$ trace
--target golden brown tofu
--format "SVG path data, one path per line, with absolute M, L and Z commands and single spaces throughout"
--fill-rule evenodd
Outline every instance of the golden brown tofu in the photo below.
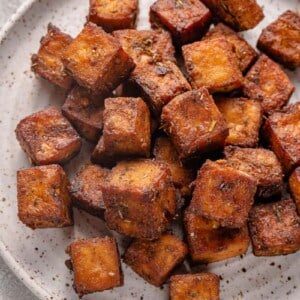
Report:
M 131 92 L 135 93 L 137 92 L 147 103 L 154 115 L 159 116 L 163 106 L 170 102 L 174 97 L 192 89 L 188 82 L 177 65 L 170 61 L 163 61 L 165 62 L 147 63 L 142 63 L 138 65 L 132 73 L 129 80 L 129 84 L 125 89 L 125 93 L 130 95 Z
M 134 68 L 135 66 L 133 61 L 122 48 L 120 44 L 115 38 L 108 34 L 101 28 L 92 23 L 88 22 L 81 32 L 70 44 L 65 51 L 63 58 L 64 65 L 69 74 L 76 80 L 78 84 L 86 88 L 96 94 L 103 96 L 107 95 L 126 79 Z
M 256 183 L 255 179 L 243 172 L 233 168 L 224 160 L 213 161 L 207 160 L 202 166 L 198 173 L 190 206 L 198 211 L 203 216 L 220 224 L 220 226 L 231 228 L 240 228 L 244 226 L 248 218 L 248 214 L 254 202 L 254 197 L 256 190 Z
M 206 88 L 200 88 L 200 89 L 187 92 L 174 98 L 170 103 L 163 107 L 161 118 L 162 127 L 170 137 L 179 155 L 179 158 L 183 161 L 193 158 L 197 158 L 201 154 L 210 152 L 222 148 L 224 145 L 225 140 L 228 135 L 228 129 L 222 116 Z
M 69 245 L 66 251 L 70 256 L 72 267 L 74 274 L 74 286 L 76 293 L 78 293 L 80 297 L 86 294 L 103 291 L 124 285 L 123 284 L 123 277 L 117 244 L 114 238 L 105 237 L 103 238 L 94 238 L 77 240 Z
M 205 39 L 207 39 L 219 36 L 219 37 L 223 36 L 232 45 L 234 53 L 235 53 L 238 60 L 238 64 L 241 71 L 243 72 L 247 71 L 257 58 L 258 54 L 252 46 L 248 42 L 229 27 L 219 22 L 216 26 L 205 35 Z
M 219 300 L 219 278 L 216 274 L 210 273 L 196 273 L 198 274 L 193 274 L 175 275 L 170 278 L 170 300 Z
M 295 169 L 291 175 L 288 182 L 289 186 L 289 190 L 294 201 L 296 205 L 299 216 L 300 214 L 300 167 L 299 167 Z
M 300 217 L 297 215 L 295 203 L 290 199 L 286 199 L 277 202 L 259 205 L 254 207 L 251 211 L 249 217 L 249 227 L 251 239 L 252 241 L 253 251 L 256 256 L 265 256 L 284 255 L 296 252 L 300 249 Z
M 275 21 L 266 27 L 262 32 L 258 40 L 257 47 L 262 51 L 275 60 L 289 68 L 293 69 L 300 66 L 300 17 L 299 13 L 290 11 L 289 10 L 284 13 Z
M 298 101 L 297 103 L 288 105 L 280 112 L 276 112 L 271 115 L 266 121 L 263 128 L 263 134 L 266 140 L 269 144 L 271 148 L 276 155 L 280 161 L 286 174 L 289 173 L 296 167 L 300 165 L 300 104 Z
M 194 262 L 203 263 L 210 263 L 228 259 L 246 253 L 250 243 L 250 239 L 247 226 L 246 224 L 239 228 L 232 229 L 223 227 L 219 227 L 218 223 L 200 216 L 197 210 L 189 208 L 185 211 L 184 218 L 185 231 L 186 233 L 190 256 Z
M 33 72 L 52 83 L 57 85 L 65 89 L 70 89 L 72 85 L 73 81 L 72 77 L 68 75 L 65 71 L 62 61 L 63 54 L 65 50 L 72 41 L 72 38 L 68 35 L 62 32 L 56 27 L 50 23 L 48 26 L 48 30 L 47 35 L 41 38 L 39 50 L 37 54 L 33 54 L 31 58 L 32 62 L 31 68 Z
M 179 45 L 190 43 L 200 39 L 202 36 L 208 29 L 211 22 L 211 14 L 208 8 L 198 0 L 158 0 L 152 4 L 150 8 L 150 21 L 153 29 L 166 29 L 171 32 L 174 42 Z
M 166 281 L 173 269 L 183 261 L 188 252 L 187 247 L 179 238 L 171 234 L 164 234 L 159 239 L 152 241 L 139 239 L 135 239 L 126 251 L 124 255 L 124 262 L 128 265 L 139 275 L 152 285 L 159 287 Z
M 295 88 L 286 74 L 280 67 L 280 66 L 266 56 L 266 55 L 262 55 L 258 60 L 252 67 L 247 74 L 245 78 L 243 91 L 244 95 L 252 99 L 260 101 L 263 108 L 264 112 L 268 114 L 275 110 L 280 108 L 287 103 Z
M 257 197 L 267 198 L 281 193 L 283 189 L 283 174 L 281 165 L 276 156 L 272 151 L 266 149 L 260 148 L 255 149 L 249 148 L 229 147 L 225 147 L 225 156 L 227 161 L 230 165 L 238 170 L 246 173 L 251 176 L 256 180 L 257 184 Z
M 163 163 L 151 160 L 136 160 L 134 161 L 124 161 L 119 163 L 112 170 L 102 191 L 103 198 L 106 208 L 105 215 L 105 219 L 109 228 L 118 232 L 132 237 L 152 239 L 158 238 L 168 227 L 172 218 L 175 214 L 176 207 L 175 198 L 175 191 L 169 169 Z
M 104 109 L 103 100 L 97 98 L 92 95 L 86 90 L 79 86 L 75 86 L 69 93 L 63 106 L 62 107 L 62 113 L 71 123 L 82 137 L 92 142 L 97 142 L 99 138 L 102 131 L 103 123 L 103 111 Z
M 234 145 L 244 147 L 257 147 L 259 140 L 259 131 L 262 121 L 263 115 L 263 111 L 261 105 L 258 101 L 244 98 L 216 98 L 216 104 L 219 110 L 222 114 L 226 122 L 226 124 L 229 130 L 229 136 L 226 138 L 225 143 L 227 145 Z
M 59 228 L 73 225 L 73 221 L 71 209 L 71 201 L 68 191 L 69 181 L 63 169 L 58 165 L 49 165 L 20 170 L 17 173 L 17 187 L 18 209 L 18 217 L 24 224 L 32 229 L 43 228 L 50 228 L 55 227 Z
M 125 52 L 133 59 L 136 64 L 143 62 L 168 61 L 176 62 L 175 56 L 175 50 L 169 33 L 165 31 L 159 32 L 151 30 L 120 30 L 113 32 L 113 35 L 120 43 Z
M 120 97 L 118 98 L 109 98 L 105 100 L 104 121 L 104 125 L 103 134 L 92 154 L 92 161 L 107 166 L 111 166 L 117 161 L 128 158 L 145 157 L 150 157 L 150 151 L 151 136 L 150 127 L 150 113 L 148 107 L 141 98 L 130 98 Z
M 71 182 L 70 192 L 73 204 L 79 208 L 84 210 L 91 214 L 96 216 L 103 217 L 105 208 L 102 195 L 102 189 L 107 177 L 109 173 L 109 170 L 96 165 L 88 164 L 81 168 L 74 178 Z
M 211 38 L 183 46 L 182 49 L 185 67 L 187 71 L 191 85 L 195 89 L 203 87 L 206 87 L 210 93 L 223 92 L 229 92 L 241 88 L 243 85 L 243 79 L 242 74 L 239 68 L 237 57 L 233 51 L 232 45 L 228 42 L 226 38 L 222 36 L 223 37 L 217 37 Z
M 238 31 L 242 31 L 254 28 L 264 17 L 264 15 L 261 7 L 257 4 L 256 0 L 202 0 L 203 3 L 211 10 L 213 14 L 231 27 Z
M 18 141 L 32 163 L 38 165 L 43 165 L 57 163 L 65 163 L 75 156 L 80 151 L 81 145 L 81 139 L 69 122 L 56 107 L 52 106 L 26 117 L 19 122 L 15 130 Z
M 115 0 L 90 0 L 90 6 L 89 10 L 88 21 L 92 22 L 102 27 L 105 31 L 110 32 L 120 29 L 130 28 L 134 28 L 136 23 L 136 19 L 138 11 L 138 0 L 121 0 L 123 1 Z
M 195 178 L 195 173 L 193 170 L 183 166 L 180 160 L 176 150 L 172 143 L 168 137 L 158 137 L 155 142 L 153 153 L 156 160 L 159 161 L 164 162 L 170 170 L 173 182 L 175 187 L 178 188 L 182 196 L 189 196 L 191 193 L 191 189 L 190 185 Z

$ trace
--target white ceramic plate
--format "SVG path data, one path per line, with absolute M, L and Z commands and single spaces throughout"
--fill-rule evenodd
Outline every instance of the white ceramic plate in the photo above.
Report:
M 63 229 L 29 230 L 17 220 L 17 210 L 15 173 L 18 169 L 30 166 L 15 138 L 14 132 L 17 122 L 25 116 L 46 107 L 50 104 L 61 105 L 64 99 L 64 93 L 46 82 L 35 78 L 30 70 L 30 55 L 38 49 L 40 37 L 46 32 L 47 23 L 51 22 L 74 36 L 81 30 L 88 10 L 88 0 L 40 0 L 38 1 L 25 1 L 21 8 L 0 33 L 0 68 L 1 72 L 0 83 L 0 150 L 1 156 L 0 173 L 1 179 L 0 196 L 0 252 L 4 259 L 19 278 L 41 299 L 77 299 L 72 287 L 72 276 L 63 263 L 68 258 L 64 252 L 65 247 L 76 238 L 108 235 L 116 235 L 109 232 L 102 221 L 75 210 L 75 227 Z M 250 249 L 246 256 L 204 266 L 200 266 L 198 270 L 208 270 L 221 275 L 221 299 L 300 299 L 300 252 L 292 255 L 266 258 L 258 258 L 253 256 Z M 84 299 L 168 299 L 167 285 L 162 289 L 153 287 L 146 283 L 123 264 L 125 276 L 125 286 L 114 290 L 88 296 Z M 259 0 L 260 4 L 264 6 L 265 19 L 256 29 L 245 33 L 245 37 L 254 45 L 262 29 L 286 9 L 300 10 L 300 0 Z M 148 29 L 148 10 L 152 1 L 140 0 L 139 28 Z M 82 152 L 66 168 L 70 175 L 84 162 L 88 160 L 86 153 L 90 146 L 85 146 Z M 300 100 L 300 72 L 287 72 L 298 90 L 294 94 L 291 101 Z M 120 246 L 122 252 L 123 246 L 121 241 Z

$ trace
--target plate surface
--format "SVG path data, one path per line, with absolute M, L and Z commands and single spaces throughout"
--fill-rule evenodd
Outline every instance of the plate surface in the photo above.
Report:
M 114 235 L 119 238 L 115 233 L 109 232 L 102 221 L 75 210 L 75 227 L 63 229 L 49 229 L 32 231 L 21 224 L 17 219 L 16 190 L 15 174 L 18 169 L 30 166 L 15 138 L 14 130 L 18 121 L 27 115 L 51 105 L 62 105 L 65 96 L 63 92 L 42 80 L 35 78 L 30 70 L 30 55 L 38 49 L 40 37 L 46 32 L 47 23 L 51 22 L 74 36 L 80 31 L 84 23 L 88 8 L 88 1 L 76 0 L 41 0 L 39 1 L 25 1 L 23 6 L 1 33 L 3 38 L 0 47 L 0 67 L 2 75 L 0 79 L 0 100 L 1 104 L 0 117 L 0 151 L 1 155 L 0 174 L 0 253 L 19 278 L 41 299 L 77 299 L 72 287 L 72 276 L 63 263 L 68 258 L 64 251 L 65 247 L 76 238 L 109 235 Z M 255 258 L 250 251 L 242 258 L 236 258 L 206 266 L 199 266 L 198 270 L 215 272 L 221 276 L 221 299 L 300 299 L 300 252 L 285 257 Z M 161 289 L 153 287 L 146 283 L 123 264 L 125 279 L 125 286 L 114 290 L 87 296 L 84 299 L 168 299 L 168 285 Z M 262 29 L 287 9 L 300 10 L 299 0 L 280 1 L 270 0 L 260 0 L 259 3 L 264 6 L 265 20 L 254 29 L 245 33 L 245 37 L 254 45 Z M 91 146 L 85 145 L 83 151 L 65 168 L 70 176 L 88 159 L 87 153 L 91 150 Z M 140 0 L 139 29 L 148 29 L 148 11 L 152 1 Z M 297 89 L 290 101 L 300 101 L 300 70 L 293 72 L 287 71 Z M 121 254 L 125 242 L 120 241 Z M 182 268 L 189 269 L 189 265 L 185 264 Z

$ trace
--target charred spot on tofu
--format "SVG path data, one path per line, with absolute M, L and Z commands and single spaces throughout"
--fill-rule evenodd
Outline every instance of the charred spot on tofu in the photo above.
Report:
M 132 268 L 135 272 L 149 283 L 158 287 L 162 285 L 166 280 L 173 269 L 182 262 L 187 254 L 187 246 L 176 236 L 169 234 L 164 234 L 156 240 L 152 241 L 139 239 L 135 239 L 126 251 L 124 255 L 124 262 Z
M 111 229 L 131 237 L 154 239 L 158 238 L 167 228 L 176 211 L 175 192 L 170 172 L 166 165 L 160 162 L 149 160 L 136 160 L 134 161 L 124 161 L 119 163 L 113 168 L 108 177 L 107 182 L 103 188 L 102 193 L 106 209 L 105 214 L 105 219 L 108 226 Z
M 252 67 L 247 74 L 245 78 L 243 91 L 244 95 L 252 99 L 260 101 L 265 114 L 266 113 L 269 114 L 285 105 L 288 101 L 295 89 L 295 88 L 288 77 L 278 64 L 277 64 L 266 56 L 267 55 L 262 55 L 258 60 Z
M 102 27 L 105 31 L 110 32 L 120 29 L 133 28 L 135 27 L 138 10 L 138 0 L 124 0 L 120 1 L 118 0 L 90 0 L 90 6 L 89 10 L 88 21 L 92 22 Z
M 291 199 L 286 199 L 277 202 L 259 205 L 254 207 L 250 212 L 249 225 L 251 239 L 252 241 L 253 251 L 256 256 L 262 256 L 285 255 L 298 251 L 300 248 L 300 219 L 296 211 L 296 207 L 294 203 Z
M 40 43 L 40 47 L 37 54 L 33 54 L 31 58 L 32 62 L 31 68 L 33 72 L 52 83 L 61 87 L 65 89 L 70 89 L 73 83 L 72 77 L 68 75 L 65 71 L 64 66 L 62 60 L 63 54 L 65 50 L 72 41 L 72 38 L 68 35 L 62 32 L 56 27 L 50 23 L 48 26 L 48 31 L 46 36 L 42 37 Z
M 166 29 L 171 32 L 174 42 L 179 45 L 190 43 L 200 39 L 207 30 L 211 22 L 211 14 L 208 8 L 198 0 L 184 0 L 180 1 L 174 0 L 157 0 L 150 8 L 150 21 L 153 29 Z
M 81 139 L 69 122 L 56 107 L 49 107 L 49 108 L 33 114 L 25 118 L 19 122 L 16 128 L 16 135 L 19 142 L 31 162 L 37 165 L 43 165 L 57 163 L 65 163 L 75 156 L 79 151 L 81 147 Z
M 69 245 L 66 251 L 70 256 L 72 267 L 74 274 L 74 287 L 76 292 L 80 297 L 87 294 L 93 293 L 115 288 L 123 285 L 123 276 L 119 254 L 116 241 L 114 238 L 105 237 L 103 238 L 94 238 L 77 240 Z
M 93 162 L 99 163 L 106 166 L 111 166 L 116 162 L 123 159 L 135 157 L 150 157 L 150 151 L 151 136 L 150 127 L 150 113 L 148 107 L 141 98 L 130 98 L 120 97 L 118 98 L 109 98 L 105 100 L 104 119 L 104 125 L 103 134 L 93 152 L 92 157 Z
M 18 217 L 24 224 L 32 229 L 43 228 L 50 228 L 55 227 L 59 228 L 73 225 L 70 197 L 68 191 L 69 181 L 63 169 L 58 165 L 49 165 L 20 170 L 17 173 L 17 188 L 18 210 Z

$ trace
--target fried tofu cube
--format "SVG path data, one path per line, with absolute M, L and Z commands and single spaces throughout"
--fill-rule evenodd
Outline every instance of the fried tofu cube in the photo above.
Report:
M 124 255 L 124 262 L 132 268 L 135 272 L 149 283 L 158 287 L 162 285 L 167 279 L 173 269 L 183 261 L 188 252 L 187 247 L 179 238 L 171 234 L 164 234 L 159 239 L 152 241 L 139 239 L 135 239 L 126 251 Z
M 44 165 L 58 163 L 65 163 L 75 156 L 80 151 L 81 145 L 81 139 L 69 122 L 56 107 L 52 106 L 26 117 L 19 122 L 15 130 L 18 141 L 32 163 L 36 165 Z
M 211 22 L 211 14 L 208 8 L 198 0 L 184 0 L 180 1 L 176 0 L 158 0 L 152 4 L 150 8 L 150 21 L 153 29 L 166 29 L 170 31 L 173 37 L 174 42 L 179 45 L 190 43 L 200 39 L 202 36 L 208 29 Z
M 254 28 L 264 17 L 264 15 L 261 7 L 257 4 L 256 0 L 202 0 L 203 3 L 212 11 L 213 15 L 221 19 L 225 23 L 231 27 L 238 31 L 243 31 Z
M 229 92 L 241 88 L 243 85 L 243 79 L 242 74 L 239 68 L 238 61 L 235 54 L 234 54 L 232 45 L 227 41 L 225 37 L 215 37 L 190 44 L 182 47 L 185 67 L 187 71 L 191 85 L 195 89 L 202 87 L 206 87 L 210 93 L 223 92 Z
M 175 55 L 175 51 L 170 34 L 164 30 L 160 32 L 151 30 L 119 30 L 113 32 L 113 36 L 119 41 L 121 45 L 124 50 L 134 61 L 137 64 L 144 62 L 167 61 L 171 61 L 176 63 Z
M 121 1 L 117 0 L 90 0 L 90 6 L 89 10 L 88 21 L 92 22 L 102 27 L 105 31 L 110 32 L 120 29 L 131 28 L 135 27 L 138 10 L 138 0 L 125 0 Z
M 172 143 L 168 137 L 158 137 L 155 142 L 153 153 L 156 160 L 159 161 L 164 162 L 170 170 L 173 182 L 175 187 L 178 188 L 182 196 L 189 196 L 191 193 L 191 189 L 190 185 L 193 181 L 195 177 L 194 171 L 182 165 L 176 150 Z
M 64 65 L 69 74 L 76 80 L 78 84 L 82 86 L 96 94 L 103 96 L 107 95 L 116 88 L 129 76 L 135 65 L 131 58 L 126 53 L 116 39 L 99 27 L 94 24 L 89 22 L 85 26 L 81 32 L 70 44 L 65 51 L 63 58 Z
M 281 165 L 276 156 L 272 151 L 266 149 L 260 148 L 252 149 L 254 148 L 248 148 L 230 147 L 230 146 L 225 148 L 225 156 L 229 164 L 233 167 L 242 172 L 246 173 L 251 176 L 256 180 L 257 184 L 257 197 L 267 198 L 281 193 L 283 189 L 283 174 Z
M 298 214 L 300 215 L 300 167 L 299 167 L 295 169 L 289 178 L 288 185 L 289 183 L 289 190 L 298 210 Z
M 92 154 L 92 161 L 107 166 L 113 165 L 116 161 L 133 157 L 150 157 L 150 151 L 151 136 L 150 127 L 150 113 L 148 107 L 141 98 L 131 98 L 120 97 L 116 98 L 109 98 L 105 100 L 104 121 L 104 125 L 103 134 Z
M 226 138 L 225 143 L 227 145 L 234 145 L 244 147 L 257 147 L 259 140 L 259 131 L 262 121 L 263 115 L 263 111 L 261 105 L 258 101 L 244 98 L 216 98 L 216 104 L 219 110 L 222 114 L 226 122 L 226 124 L 229 129 L 229 136 Z
M 20 170 L 17 173 L 17 188 L 18 210 L 18 217 L 24 224 L 32 229 L 43 228 L 50 228 L 54 227 L 59 228 L 73 225 L 73 221 L 71 209 L 71 200 L 68 191 L 69 182 L 67 176 L 62 168 L 58 165 L 49 165 Z
M 232 167 L 224 160 L 213 161 L 207 160 L 202 166 L 198 173 L 190 206 L 199 211 L 199 214 L 208 219 L 217 222 L 221 226 L 231 228 L 239 228 L 245 225 L 248 218 L 248 214 L 254 202 L 254 196 L 256 192 L 256 182 L 254 178 L 247 174 Z
M 94 238 L 77 240 L 69 245 L 66 251 L 70 256 L 72 267 L 74 274 L 74 287 L 76 292 L 81 296 L 92 293 L 106 290 L 121 286 L 123 285 L 123 276 L 117 244 L 114 238 L 105 237 L 103 238 Z
M 103 101 L 92 95 L 85 89 L 79 86 L 75 86 L 68 95 L 62 108 L 62 113 L 70 122 L 76 129 L 80 135 L 89 141 L 96 143 L 99 139 L 103 126 L 103 114 L 104 108 Z
M 271 148 L 278 158 L 282 165 L 285 173 L 291 172 L 295 167 L 300 166 L 300 104 L 298 101 L 297 103 L 288 105 L 280 112 L 276 112 L 271 115 L 266 121 L 263 128 L 263 134 L 266 140 L 269 144 Z
M 280 66 L 270 59 L 265 55 L 262 55 L 258 60 L 252 67 L 247 74 L 245 78 L 243 91 L 244 95 L 252 99 L 260 101 L 263 108 L 264 112 L 268 114 L 275 110 L 279 109 L 286 104 L 291 96 L 295 89 L 295 88 L 288 77 L 286 73 L 282 70 Z
M 239 67 L 242 72 L 247 71 L 257 58 L 258 54 L 252 46 L 248 42 L 229 27 L 219 22 L 216 26 L 205 35 L 205 39 L 207 39 L 219 36 L 220 37 L 225 37 L 228 42 L 232 45 L 234 53 L 235 53 L 237 58 Z
M 284 255 L 296 252 L 300 249 L 300 217 L 297 215 L 295 203 L 290 198 L 273 203 L 264 204 L 256 206 L 251 210 L 249 220 L 249 227 L 252 243 L 254 255 L 259 256 L 265 256 Z
M 124 161 L 117 164 L 112 170 L 102 191 L 103 198 L 106 208 L 105 215 L 105 219 L 109 228 L 123 234 L 132 237 L 152 239 L 156 239 L 166 230 L 170 223 L 171 219 L 175 214 L 176 207 L 175 198 L 175 190 L 172 181 L 170 172 L 166 165 L 160 162 L 149 160 L 137 160 L 133 161 Z
M 196 273 L 198 274 L 193 274 L 175 275 L 170 278 L 170 300 L 219 300 L 219 293 L 220 295 L 219 286 L 219 278 L 216 274 L 210 273 Z
M 293 12 L 289 10 L 284 13 L 275 21 L 266 27 L 262 32 L 258 40 L 257 45 L 258 48 L 276 61 L 292 69 L 300 66 L 300 17 L 299 13 Z
M 87 164 L 80 169 L 76 174 L 74 178 L 71 182 L 70 191 L 71 196 L 73 205 L 88 212 L 89 213 L 96 216 L 103 217 L 104 213 L 105 207 L 102 195 L 102 189 L 106 181 L 106 179 L 110 171 L 97 165 Z
M 48 26 L 48 31 L 46 36 L 42 37 L 40 43 L 40 47 L 37 54 L 33 54 L 31 58 L 32 62 L 31 69 L 35 73 L 54 84 L 59 86 L 64 89 L 70 89 L 73 83 L 72 77 L 68 75 L 65 71 L 64 66 L 62 60 L 63 54 L 65 50 L 72 41 L 72 38 L 68 35 L 62 32 L 56 27 L 50 23 Z
M 232 228 L 219 227 L 217 222 L 207 219 L 202 216 L 196 210 L 189 208 L 185 211 L 184 218 L 185 232 L 186 232 L 189 251 L 192 261 L 200 263 L 210 263 L 224 260 L 241 255 L 247 252 L 250 243 L 250 239 L 247 226 L 246 224 L 240 228 L 230 229 Z
M 201 154 L 210 152 L 222 148 L 224 145 L 225 140 L 228 135 L 228 129 L 222 116 L 206 88 L 200 88 L 200 89 L 187 92 L 174 98 L 171 102 L 164 106 L 161 117 L 162 127 L 170 137 L 179 155 L 180 160 L 184 161 L 193 158 L 197 157 Z

